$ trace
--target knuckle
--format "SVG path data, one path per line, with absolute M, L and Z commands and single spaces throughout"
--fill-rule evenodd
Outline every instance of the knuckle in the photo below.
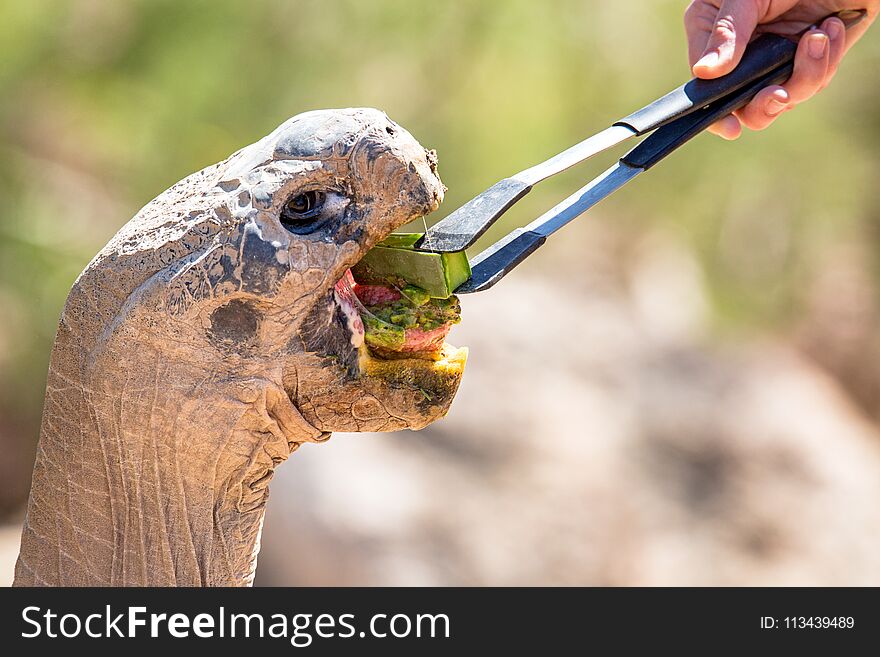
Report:
M 765 114 L 761 119 L 756 118 L 748 123 L 747 128 L 756 132 L 760 132 L 769 126 L 777 118 L 774 116 L 768 116 Z
M 808 63 L 799 68 L 795 67 L 795 71 L 786 87 L 791 91 L 798 95 L 808 94 L 819 86 L 825 77 L 826 71 L 825 67 L 812 66 Z
M 751 130 L 759 132 L 764 130 L 770 126 L 774 122 L 779 115 L 771 117 L 767 117 L 760 121 L 756 121 L 753 125 L 749 126 Z
M 752 130 L 756 130 L 758 125 L 761 123 L 755 113 L 750 113 L 746 116 L 744 116 L 741 122 L 743 127 Z
M 715 20 L 712 32 L 712 36 L 719 39 L 728 40 L 736 37 L 736 27 L 731 17 L 727 16 L 721 16 Z

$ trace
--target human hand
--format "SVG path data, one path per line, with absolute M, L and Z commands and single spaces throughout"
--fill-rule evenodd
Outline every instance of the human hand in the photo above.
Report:
M 793 72 L 786 84 L 769 86 L 763 89 L 745 106 L 711 126 L 708 130 L 727 139 L 736 139 L 744 126 L 757 131 L 768 127 L 777 117 L 813 96 L 830 82 L 847 50 L 860 38 L 880 10 L 880 0 L 693 0 L 685 12 L 685 21 L 690 63 L 695 76 L 706 79 L 717 78 L 730 72 L 736 67 L 753 35 L 766 32 L 792 36 L 821 21 L 818 27 L 807 32 L 801 39 L 796 53 Z M 867 9 L 867 17 L 847 31 L 839 18 L 821 19 L 844 9 Z

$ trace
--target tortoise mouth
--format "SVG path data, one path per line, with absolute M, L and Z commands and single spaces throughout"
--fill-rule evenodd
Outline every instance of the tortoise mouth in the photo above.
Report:
M 443 302 L 441 310 L 426 322 L 417 323 L 414 317 L 406 317 L 402 327 L 397 316 L 391 314 L 390 319 L 398 320 L 398 324 L 387 321 L 390 309 L 399 309 L 392 304 L 400 302 L 407 306 L 407 300 L 402 291 L 391 286 L 369 285 L 358 285 L 352 274 L 348 269 L 334 287 L 334 300 L 346 318 L 353 346 L 368 351 L 371 356 L 385 360 L 417 360 L 440 361 L 457 351 L 456 347 L 444 342 L 454 323 L 459 321 L 459 306 L 456 298 Z M 378 308 L 385 318 L 374 313 Z
M 415 395 L 413 408 L 420 409 L 416 419 L 409 417 L 408 428 L 416 430 L 423 427 L 446 414 L 460 383 L 468 354 L 466 346 L 458 348 L 443 340 L 450 327 L 444 327 L 443 333 L 423 342 L 413 340 L 410 344 L 414 349 L 407 351 L 399 350 L 395 351 L 378 349 L 367 343 L 367 334 L 362 315 L 369 312 L 355 292 L 356 282 L 349 270 L 334 287 L 334 300 L 346 319 L 352 345 L 358 349 L 357 367 L 360 378 L 367 382 L 368 390 L 384 390 L 409 391 Z

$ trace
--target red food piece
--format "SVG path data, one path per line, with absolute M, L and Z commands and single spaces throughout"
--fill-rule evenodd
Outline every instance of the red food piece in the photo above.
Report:
M 386 303 L 391 303 L 400 299 L 402 295 L 395 289 L 390 287 L 379 285 L 364 285 L 356 283 L 354 287 L 354 291 L 359 300 L 366 306 L 371 306 L 380 305 Z
M 446 337 L 450 331 L 452 324 L 448 323 L 427 332 L 418 328 L 407 329 L 405 332 L 405 342 L 399 351 L 406 352 L 436 352 L 440 350 Z

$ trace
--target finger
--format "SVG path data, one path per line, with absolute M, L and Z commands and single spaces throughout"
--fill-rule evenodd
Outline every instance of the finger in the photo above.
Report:
M 737 111 L 737 115 L 743 125 L 751 130 L 762 130 L 766 128 L 782 113 L 791 105 L 791 98 L 785 87 L 774 85 L 761 90 L 746 106 Z
M 711 0 L 693 0 L 684 13 L 684 25 L 688 43 L 688 56 L 689 66 L 693 66 L 705 51 L 708 42 L 718 13 L 718 3 Z
M 706 47 L 700 58 L 693 66 L 694 75 L 701 78 L 716 78 L 731 72 L 739 62 L 758 21 L 758 4 L 751 0 L 723 0 L 714 21 Z
M 743 125 L 753 130 L 764 130 L 783 112 L 806 100 L 819 91 L 825 83 L 830 55 L 830 41 L 827 35 L 819 30 L 814 30 L 803 37 L 798 45 L 793 74 L 785 85 L 768 87 L 757 94 L 749 104 L 739 110 L 737 114 Z
M 742 127 L 739 119 L 735 116 L 731 114 L 721 119 L 707 129 L 710 132 L 727 140 L 735 140 L 742 134 Z
M 829 52 L 828 70 L 826 76 L 823 87 L 827 85 L 836 72 L 839 65 L 846 51 L 846 44 L 847 38 L 845 26 L 841 20 L 837 18 L 828 18 L 820 27 L 828 36 L 830 41 Z
M 830 52 L 830 41 L 826 33 L 820 30 L 812 30 L 801 38 L 795 57 L 794 68 L 791 78 L 783 85 L 790 98 L 790 103 L 796 105 L 803 102 L 811 97 L 821 89 L 828 71 Z

